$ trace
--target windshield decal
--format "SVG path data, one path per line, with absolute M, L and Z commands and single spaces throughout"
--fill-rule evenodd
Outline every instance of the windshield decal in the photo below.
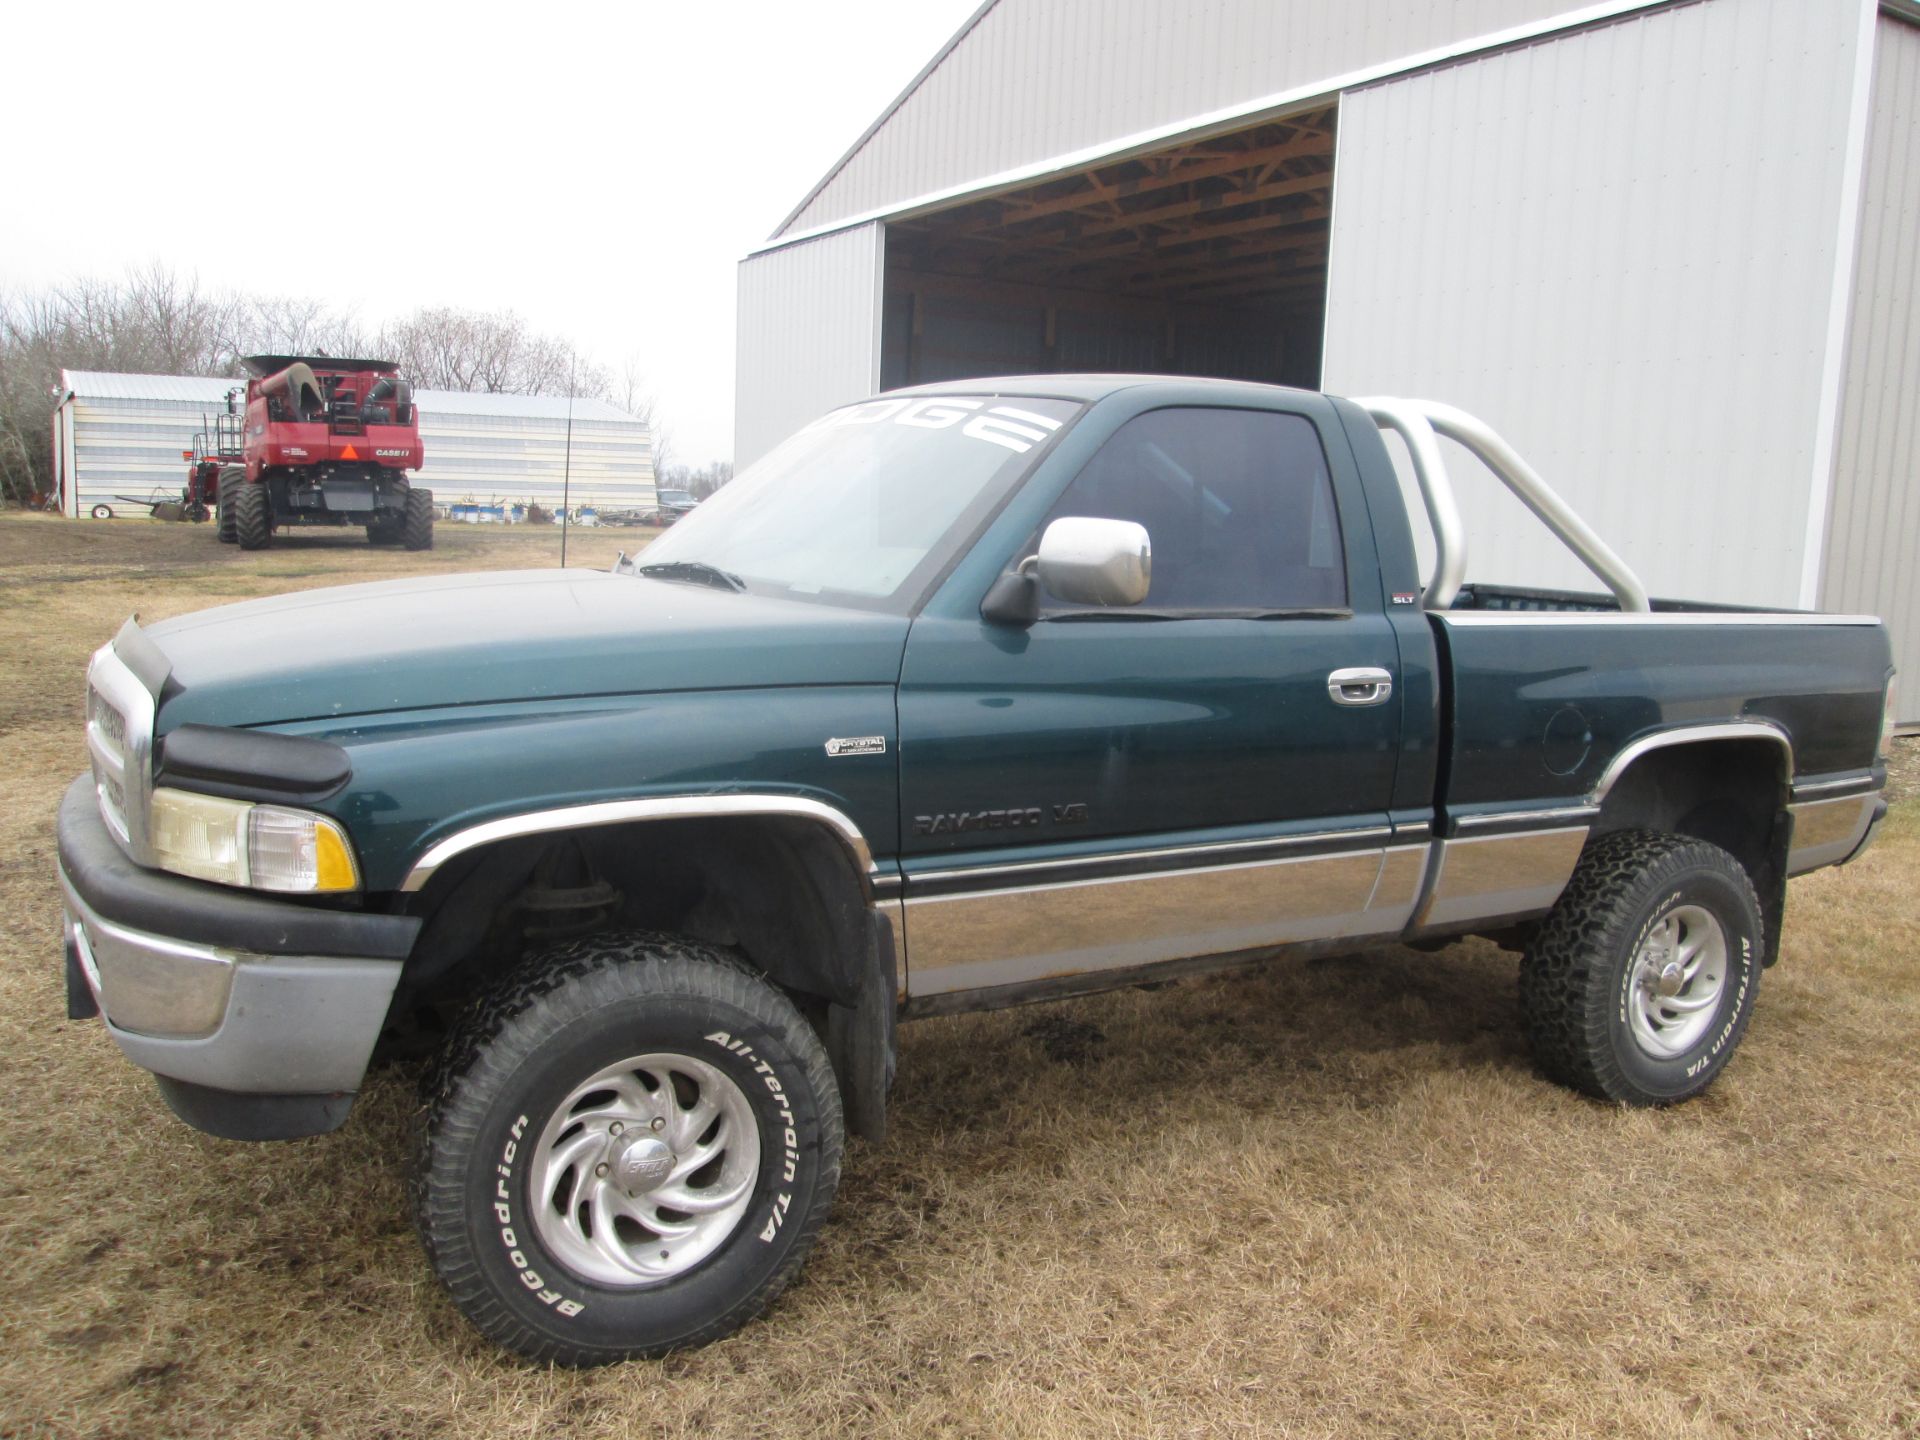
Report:
M 1011 405 L 988 405 L 982 400 L 945 397 L 923 399 L 881 399 L 832 411 L 809 426 L 802 433 L 832 428 L 890 423 L 921 429 L 946 429 L 966 422 L 958 433 L 1024 454 L 1060 428 L 1062 421 Z

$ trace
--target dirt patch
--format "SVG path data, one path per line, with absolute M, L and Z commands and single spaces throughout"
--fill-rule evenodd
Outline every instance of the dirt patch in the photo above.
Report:
M 439 1293 L 406 1220 L 414 1071 L 380 1071 L 339 1134 L 278 1146 L 231 1145 L 183 1128 L 94 1023 L 64 1020 L 50 821 L 60 789 L 82 766 L 80 687 L 86 656 L 134 609 L 150 619 L 245 595 L 418 571 L 553 563 L 551 537 L 442 529 L 439 549 L 413 557 L 330 536 L 244 557 L 195 527 L 0 517 L 0 1096 L 0 1235 L 10 1282 L 0 1313 L 0 1437 L 189 1437 L 825 1436 L 1354 1435 L 1896 1436 L 1920 1431 L 1920 886 L 1920 805 L 1897 805 L 1875 850 L 1853 866 L 1795 881 L 1780 965 L 1766 973 L 1743 1051 L 1706 1099 L 1665 1113 L 1615 1111 L 1555 1089 L 1534 1074 L 1516 1027 L 1513 959 L 1482 943 L 1291 964 L 1036 1009 L 907 1025 L 889 1144 L 851 1147 L 841 1198 L 807 1272 L 765 1319 L 719 1345 L 664 1361 L 572 1375 L 517 1365 L 474 1336 Z M 633 532 L 578 537 L 575 560 L 604 566 Z M 1895 764 L 1910 792 L 1915 742 L 1903 742 Z

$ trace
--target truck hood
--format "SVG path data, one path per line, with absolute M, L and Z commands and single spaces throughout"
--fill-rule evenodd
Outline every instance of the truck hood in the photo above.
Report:
M 183 723 L 249 726 L 435 706 L 593 695 L 804 685 L 890 684 L 897 680 L 908 622 L 904 618 L 605 572 L 545 570 L 434 577 L 321 589 L 212 609 L 156 624 L 146 632 L 172 664 L 158 725 L 164 733 Z

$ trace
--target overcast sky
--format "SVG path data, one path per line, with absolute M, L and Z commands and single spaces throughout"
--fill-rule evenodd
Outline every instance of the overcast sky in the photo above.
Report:
M 159 259 L 215 288 L 320 296 L 371 325 L 422 304 L 514 310 L 614 368 L 638 356 L 682 462 L 731 456 L 736 261 L 767 235 L 973 10 L 978 0 L 824 0 L 811 6 L 730 0 L 724 3 L 329 5 L 316 4 L 7 6 L 0 45 L 13 59 L 0 92 L 0 288 L 16 291 Z

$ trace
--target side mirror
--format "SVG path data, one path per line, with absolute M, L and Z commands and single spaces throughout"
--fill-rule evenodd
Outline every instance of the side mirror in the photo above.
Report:
M 1073 604 L 1097 606 L 1133 606 L 1147 599 L 1151 578 L 1151 544 L 1147 528 L 1135 522 L 1114 519 L 1068 516 L 1054 520 L 1042 535 L 1035 566 L 1041 583 L 1056 596 Z
M 1038 621 L 1041 585 L 1068 603 L 1101 607 L 1137 605 L 1147 597 L 1151 579 L 1151 548 L 1148 530 L 1135 522 L 1091 517 L 1062 517 L 1050 523 L 1043 534 L 1037 554 L 1022 562 L 1018 570 L 1001 575 L 981 603 L 982 617 L 993 623 L 1028 627 Z

